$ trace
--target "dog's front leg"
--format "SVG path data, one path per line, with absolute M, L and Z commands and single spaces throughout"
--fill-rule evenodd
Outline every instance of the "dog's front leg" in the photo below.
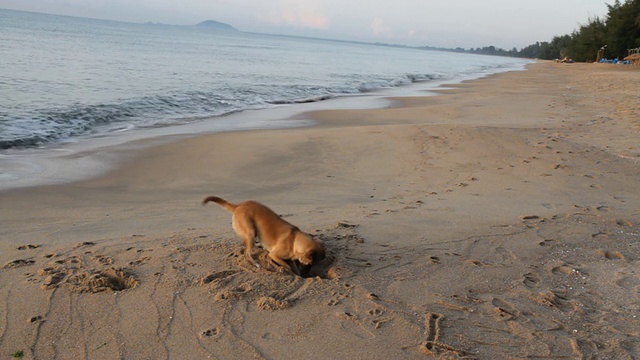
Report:
M 295 260 L 292 260 L 291 263 L 291 268 L 296 275 L 301 276 L 300 270 L 299 269 Z
M 293 267 L 288 264 L 287 262 L 277 256 L 272 252 L 269 252 L 269 257 L 278 264 L 282 266 L 282 267 L 299 276 L 300 274 L 298 269 L 294 262 Z

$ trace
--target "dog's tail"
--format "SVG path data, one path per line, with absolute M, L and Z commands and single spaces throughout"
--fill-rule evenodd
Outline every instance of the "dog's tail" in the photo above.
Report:
M 232 212 L 238 207 L 238 205 L 230 203 L 223 199 L 219 197 L 215 196 L 210 196 L 206 198 L 205 198 L 202 203 L 203 205 L 209 202 L 214 202 L 229 211 Z

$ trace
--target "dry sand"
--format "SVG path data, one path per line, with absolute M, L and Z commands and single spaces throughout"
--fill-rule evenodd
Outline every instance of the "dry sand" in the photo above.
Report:
M 130 153 L 121 168 L 94 180 L 61 185 L 0 192 L 0 358 L 22 351 L 27 359 L 273 359 L 296 358 L 325 359 L 514 359 L 547 358 L 586 359 L 640 359 L 640 104 L 637 97 L 640 71 L 634 67 L 539 62 L 524 71 L 496 75 L 440 90 L 441 96 L 393 98 L 393 107 L 376 110 L 334 110 L 305 114 L 322 123 L 311 128 L 242 132 L 201 136 Z M 330 257 L 313 271 L 322 276 L 301 278 L 277 270 L 259 253 L 265 268 L 252 268 L 242 257 L 242 246 L 230 227 L 230 214 L 216 206 L 200 206 L 201 199 L 214 193 L 231 201 L 251 199 L 265 203 L 304 230 L 325 240 Z

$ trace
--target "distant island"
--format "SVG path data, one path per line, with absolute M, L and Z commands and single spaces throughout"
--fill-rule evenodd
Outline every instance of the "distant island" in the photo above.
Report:
M 214 30 L 235 31 L 240 31 L 228 24 L 212 20 L 206 20 L 194 26 L 201 28 L 205 28 Z
M 144 23 L 146 25 L 161 27 L 186 28 L 185 27 L 191 28 L 195 27 L 197 28 L 215 31 L 239 32 L 239 30 L 228 24 L 212 20 L 207 20 L 202 22 L 195 25 L 173 25 L 169 24 L 148 22 Z

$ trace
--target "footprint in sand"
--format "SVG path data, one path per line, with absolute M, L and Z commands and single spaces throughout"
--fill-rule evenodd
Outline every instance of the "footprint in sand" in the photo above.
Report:
M 201 338 L 208 338 L 218 336 L 220 333 L 221 332 L 219 328 L 215 327 L 217 328 L 208 329 L 201 332 L 200 335 Z
M 44 320 L 43 316 L 39 315 L 31 317 L 27 321 L 27 323 L 31 324 L 40 322 L 44 321 Z
M 576 272 L 576 271 L 572 266 L 568 265 L 564 264 L 566 265 L 561 265 L 553 268 L 551 271 L 554 275 L 569 275 Z
M 374 329 L 379 329 L 381 326 L 383 324 L 390 321 L 392 319 L 386 318 L 384 319 L 376 319 L 372 320 L 372 324 L 374 325 Z
M 38 245 L 28 244 L 27 245 L 23 245 L 18 247 L 17 249 L 19 250 L 23 250 L 34 249 L 38 248 L 42 245 Z
M 633 226 L 633 223 L 631 221 L 624 219 L 617 219 L 616 222 L 616 224 L 620 226 L 629 227 Z
M 609 252 L 608 251 L 605 253 L 605 257 L 608 259 L 613 260 L 621 260 L 625 258 L 623 254 L 621 252 L 617 251 Z
M 593 239 L 599 240 L 604 239 L 608 239 L 608 234 L 603 232 L 598 232 L 591 235 Z
M 336 228 L 354 228 L 359 226 L 359 224 L 355 224 L 349 223 L 345 221 L 346 222 L 339 222 L 336 224 Z
M 219 292 L 214 296 L 214 300 L 217 301 L 231 299 L 241 299 L 254 288 L 248 283 L 246 283 L 229 290 L 223 290 Z
M 523 220 L 540 220 L 541 218 L 540 216 L 536 215 L 527 215 L 519 217 L 521 218 L 519 219 Z
M 146 263 L 147 262 L 152 258 L 150 257 L 145 256 L 145 257 L 140 258 L 136 260 L 129 262 L 129 265 L 132 266 L 138 266 Z
M 500 246 L 495 249 L 495 250 L 502 258 L 502 263 L 505 264 L 509 264 L 515 260 L 517 260 L 517 256 L 516 256 L 508 249 Z
M 617 251 L 608 251 L 601 249 L 596 251 L 600 256 L 604 256 L 606 259 L 611 260 L 623 260 L 626 258 L 625 257 L 621 252 Z
M 485 263 L 481 261 L 477 260 L 469 260 L 468 262 L 470 265 L 482 267 L 483 266 L 492 266 L 491 264 Z
M 425 317 L 425 322 L 427 333 L 427 342 L 431 342 L 433 343 L 438 341 L 440 333 L 440 324 L 439 324 L 443 317 L 442 314 L 426 312 Z
M 59 264 L 71 263 L 72 264 L 78 264 L 80 261 L 79 257 L 74 255 L 74 256 L 69 257 L 64 259 L 61 259 L 54 261 L 54 263 Z
M 357 316 L 348 312 L 336 312 L 335 316 L 340 319 L 356 321 L 358 320 Z
M 113 264 L 114 260 L 110 257 L 105 255 L 96 255 L 94 258 L 96 261 L 103 265 L 109 265 Z
M 536 274 L 532 273 L 528 273 L 524 275 L 524 277 L 523 284 L 527 287 L 532 289 L 540 287 L 540 279 Z
M 639 278 L 635 276 L 628 276 L 620 279 L 615 282 L 617 285 L 628 290 L 631 290 L 635 288 L 640 286 L 640 278 Z
M 77 248 L 85 246 L 92 246 L 96 244 L 94 242 L 90 242 L 86 241 L 88 242 L 82 242 L 75 245 L 75 248 Z
M 439 342 L 441 326 L 440 328 L 440 322 L 443 318 L 442 314 L 433 313 L 427 312 L 425 315 L 425 327 L 427 331 L 427 337 L 426 341 L 422 342 L 419 347 L 420 351 L 430 356 L 452 358 L 466 358 L 466 354 L 465 352 L 443 343 Z
M 549 246 L 556 242 L 556 240 L 552 239 L 545 239 L 545 240 L 538 243 L 538 245 L 543 246 Z
M 465 303 L 474 304 L 480 304 L 484 303 L 484 301 L 480 299 L 466 295 L 461 296 L 456 294 L 451 295 L 451 298 Z
M 34 264 L 36 260 L 28 259 L 17 259 L 6 264 L 1 268 L 4 269 L 8 269 L 17 268 Z
M 256 304 L 259 310 L 267 310 L 272 311 L 285 309 L 291 306 L 290 302 L 286 300 L 281 300 L 271 297 L 264 296 L 257 300 Z
M 566 291 L 562 290 L 552 290 L 551 292 L 553 305 L 557 307 L 563 311 L 576 311 L 580 306 L 578 302 L 570 299 Z
M 502 318 L 506 320 L 511 320 L 517 318 L 519 315 L 519 311 L 510 304 L 505 301 L 498 298 L 493 298 L 492 303 L 495 306 L 494 311 Z
M 210 274 L 201 279 L 200 278 L 199 284 L 201 285 L 205 285 L 215 281 L 215 280 L 222 279 L 226 278 L 232 275 L 237 273 L 237 271 L 230 270 L 226 270 L 224 271 L 219 271 L 212 274 Z

